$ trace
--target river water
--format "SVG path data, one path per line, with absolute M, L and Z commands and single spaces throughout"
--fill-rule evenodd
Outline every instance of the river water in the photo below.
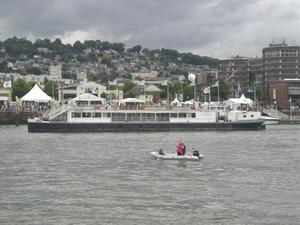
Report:
M 0 224 L 123 224 L 127 225 L 140 224 L 280 224 L 300 224 L 300 125 L 277 125 L 268 127 L 263 131 L 203 132 L 95 133 L 71 133 L 67 134 L 55 133 L 27 133 L 27 126 L 0 126 Z M 161 148 L 168 152 L 175 152 L 176 138 L 182 138 L 185 142 L 188 150 L 199 150 L 205 157 L 199 162 L 184 162 L 153 160 L 149 153 Z

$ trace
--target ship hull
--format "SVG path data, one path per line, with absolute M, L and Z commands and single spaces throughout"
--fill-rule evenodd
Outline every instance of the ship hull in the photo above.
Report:
M 122 122 L 98 123 L 79 123 L 57 122 L 44 122 L 46 121 L 38 122 L 28 121 L 28 131 L 31 132 L 128 132 L 151 131 L 194 131 L 217 130 L 261 130 L 265 129 L 264 121 L 258 120 L 252 121 L 224 122 L 195 123 L 168 123 L 164 122 L 156 123 L 144 123 L 138 122 L 134 123 Z

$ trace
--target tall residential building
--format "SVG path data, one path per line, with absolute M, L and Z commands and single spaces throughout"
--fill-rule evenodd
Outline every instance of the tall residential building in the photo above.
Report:
M 281 81 L 288 79 L 300 79 L 300 46 L 289 46 L 284 41 L 279 44 L 271 44 L 267 47 L 262 50 L 263 58 L 263 79 L 265 87 L 266 92 L 265 94 L 268 98 L 269 104 L 274 104 L 273 96 L 273 89 L 269 87 L 273 86 L 274 82 Z
M 248 59 L 249 77 L 249 82 L 250 86 L 255 85 L 262 85 L 263 81 L 263 62 L 261 57 L 252 57 Z
M 61 79 L 62 77 L 62 67 L 61 63 L 51 63 L 50 66 L 50 76 L 55 78 L 57 79 Z
M 231 59 L 219 60 L 218 73 L 218 78 L 221 79 L 230 84 L 231 88 L 231 95 L 234 96 L 238 96 L 240 92 L 241 93 L 243 88 L 249 87 L 249 77 L 248 58 L 244 57 L 243 57 L 238 56 L 234 57 L 229 58 Z
M 280 44 L 271 44 L 267 47 L 262 50 L 263 58 L 263 75 L 265 84 L 268 85 L 269 82 L 274 81 L 286 79 L 293 79 L 300 78 L 300 46 L 290 46 L 283 42 Z

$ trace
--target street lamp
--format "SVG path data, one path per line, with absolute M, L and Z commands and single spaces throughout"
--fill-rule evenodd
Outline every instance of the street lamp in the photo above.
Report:
M 289 100 L 290 114 L 290 120 L 292 120 L 292 100 L 291 96 Z
M 192 85 L 194 85 L 194 101 L 196 101 L 196 78 L 195 74 L 189 74 L 188 76 L 188 80 L 192 82 Z

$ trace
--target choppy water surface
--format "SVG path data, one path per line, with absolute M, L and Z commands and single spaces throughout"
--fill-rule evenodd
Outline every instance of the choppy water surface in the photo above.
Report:
M 93 133 L 49 134 L 27 133 L 27 126 L 0 126 L 0 224 L 150 224 L 300 224 L 300 125 L 279 125 L 267 127 L 266 131 L 220 132 L 120 133 Z M 149 152 L 162 148 L 166 151 L 175 151 L 176 140 L 179 136 L 186 142 L 188 150 L 192 148 L 205 155 L 201 162 L 183 162 L 154 160 L 150 157 Z

